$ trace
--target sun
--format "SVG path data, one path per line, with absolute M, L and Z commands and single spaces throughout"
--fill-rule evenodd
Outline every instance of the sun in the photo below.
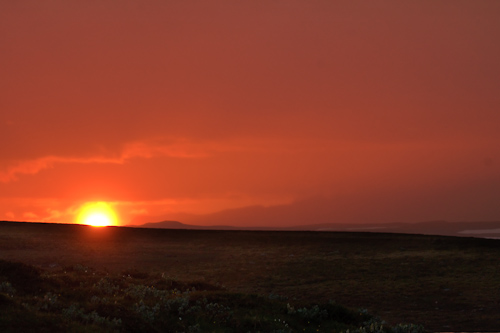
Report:
M 102 202 L 92 202 L 84 204 L 80 209 L 77 219 L 77 223 L 97 227 L 113 226 L 118 224 L 118 219 L 116 214 L 109 204 Z

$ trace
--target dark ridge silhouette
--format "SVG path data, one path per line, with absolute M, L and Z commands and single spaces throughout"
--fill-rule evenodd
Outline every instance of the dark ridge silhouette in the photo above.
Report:
M 140 225 L 136 225 L 132 227 L 151 228 L 173 229 L 220 230 L 255 230 L 310 231 L 325 231 L 370 232 L 397 233 L 412 234 L 438 235 L 489 238 L 500 238 L 500 221 L 455 222 L 441 221 L 431 221 L 415 223 L 385 223 L 363 224 L 331 223 L 304 225 L 285 227 L 241 227 L 226 225 L 211 225 L 205 226 L 199 225 L 187 224 L 176 221 L 163 221 L 159 222 L 151 222 Z
M 222 226 L 224 225 L 216 226 L 204 226 L 187 224 L 176 221 L 162 221 L 160 222 L 149 222 L 144 224 L 138 225 L 128 225 L 128 227 L 152 228 L 161 229 L 176 229 L 197 230 L 237 230 L 241 228 L 230 226 Z

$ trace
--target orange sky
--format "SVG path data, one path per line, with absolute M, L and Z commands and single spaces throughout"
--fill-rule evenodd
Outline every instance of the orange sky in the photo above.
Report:
M 438 220 L 500 220 L 500 1 L 495 1 L 218 1 L 78 1 L 74 0 L 28 1 L 0 1 L 0 220 L 74 222 L 78 208 L 88 201 L 106 201 L 114 206 L 123 224 L 173 219 L 189 222 L 243 225 L 288 225 L 333 222 L 381 222 Z M 263 206 L 267 209 L 249 208 L 203 218 L 194 216 L 250 206 Z

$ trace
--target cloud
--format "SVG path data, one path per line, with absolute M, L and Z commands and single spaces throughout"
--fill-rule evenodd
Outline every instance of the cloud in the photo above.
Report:
M 51 155 L 25 160 L 12 162 L 2 169 L 0 167 L 0 182 L 6 183 L 17 180 L 20 175 L 34 175 L 42 170 L 54 167 L 58 164 L 68 163 L 73 164 L 123 164 L 132 159 L 139 158 L 149 159 L 159 157 L 167 157 L 179 159 L 204 159 L 220 153 L 233 152 L 264 152 L 271 153 L 281 152 L 296 153 L 301 151 L 322 150 L 326 147 L 330 147 L 332 143 L 321 140 L 290 140 L 243 138 L 220 141 L 199 141 L 182 138 L 176 138 L 156 137 L 123 144 L 119 154 L 102 151 L 93 156 L 84 156 L 80 157 Z M 341 142 L 340 146 L 345 145 Z
M 129 160 L 135 158 L 151 158 L 163 156 L 174 158 L 205 158 L 209 156 L 220 149 L 217 144 L 211 143 L 199 143 L 190 141 L 186 139 L 166 139 L 160 138 L 133 142 L 125 144 L 121 152 L 118 156 L 113 157 L 101 155 L 86 157 L 71 157 L 50 155 L 29 160 L 24 160 L 11 165 L 0 171 L 0 182 L 8 182 L 17 180 L 20 175 L 31 175 L 36 174 L 42 170 L 53 167 L 57 164 L 64 163 L 91 164 L 124 164 Z
M 27 160 L 19 162 L 15 165 L 8 167 L 6 170 L 0 171 L 0 182 L 8 182 L 17 180 L 18 175 L 25 174 L 29 175 L 36 174 L 40 171 L 52 167 L 58 163 L 121 163 L 119 159 L 106 158 L 102 157 L 81 158 L 53 156 L 47 156 L 45 157 L 38 158 L 31 160 Z
M 25 212 L 24 214 L 23 212 L 23 217 L 28 220 L 38 221 L 37 220 L 39 219 L 38 215 L 32 212 Z
M 186 139 L 179 139 L 174 141 L 162 138 L 161 138 L 130 143 L 125 145 L 121 158 L 124 160 L 137 157 L 148 158 L 159 156 L 164 156 L 176 158 L 204 158 L 209 156 L 214 150 L 210 144 L 204 143 L 193 142 Z
M 338 169 L 342 164 L 349 168 L 358 160 L 371 160 L 377 164 L 387 165 L 387 159 L 394 160 L 394 158 L 407 159 L 413 156 L 419 157 L 427 155 L 432 151 L 439 151 L 456 152 L 457 148 L 463 153 L 469 146 L 486 148 L 492 144 L 480 140 L 476 142 L 468 141 L 468 143 L 445 140 L 438 142 L 434 141 L 431 146 L 427 141 L 407 143 L 376 143 L 359 140 L 343 140 L 299 138 L 292 139 L 274 138 L 236 138 L 225 140 L 217 140 L 203 141 L 184 138 L 157 137 L 124 143 L 119 153 L 103 150 L 98 151 L 92 156 L 85 156 L 77 157 L 73 156 L 51 155 L 8 163 L 4 163 L 5 167 L 0 169 L 0 183 L 6 183 L 17 180 L 21 175 L 33 175 L 45 169 L 52 168 L 59 164 L 124 164 L 133 159 L 150 159 L 160 157 L 166 157 L 176 159 L 205 159 L 222 154 L 234 154 L 244 152 L 251 154 L 268 154 L 264 157 L 269 160 L 278 156 L 294 159 L 300 165 L 312 165 L 316 168 L 320 165 L 333 165 Z M 342 159 L 343 163 L 333 163 Z M 255 155 L 257 159 L 263 157 Z

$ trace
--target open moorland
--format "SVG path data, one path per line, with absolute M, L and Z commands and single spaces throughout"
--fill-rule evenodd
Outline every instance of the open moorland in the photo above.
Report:
M 500 306 L 500 240 L 438 236 L 380 233 L 253 231 L 168 230 L 118 227 L 96 228 L 77 225 L 0 222 L 0 331 L 31 330 L 34 324 L 38 331 L 267 331 L 357 331 L 374 332 L 381 326 L 402 332 L 406 327 L 397 323 L 413 323 L 412 330 L 417 333 L 419 324 L 429 331 L 498 331 Z

